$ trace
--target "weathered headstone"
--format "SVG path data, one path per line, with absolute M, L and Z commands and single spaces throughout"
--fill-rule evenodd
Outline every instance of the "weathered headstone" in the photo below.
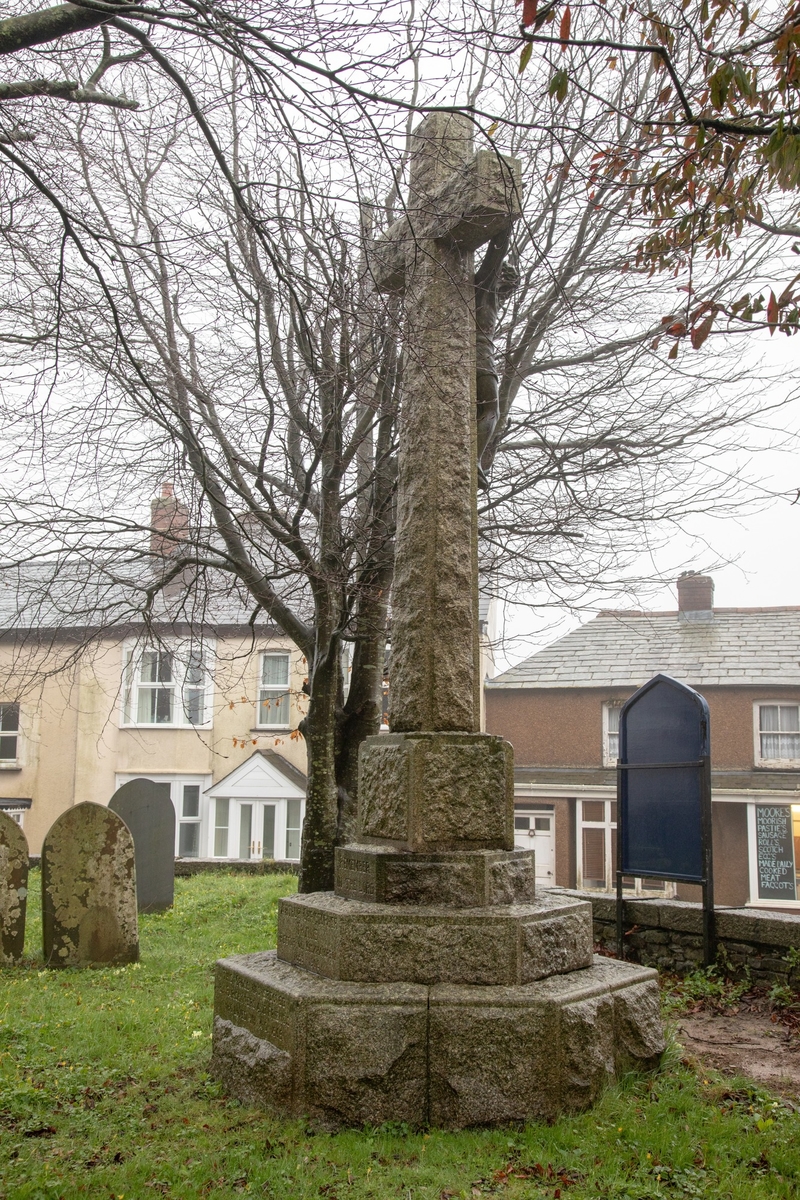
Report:
M 130 831 L 120 817 L 104 806 L 90 803 L 81 803 L 63 813 L 49 830 L 42 847 L 43 936 L 45 964 L 51 967 L 85 966 L 99 964 L 137 962 L 139 957 L 134 844 Z
M 115 792 L 108 807 L 122 818 L 130 830 L 134 841 L 138 911 L 143 912 L 162 911 L 172 906 L 174 898 L 175 829 L 175 811 L 170 795 L 170 785 L 140 778 L 126 783 Z
M 474 249 L 505 229 L 519 213 L 520 165 L 489 152 L 472 153 L 472 124 L 458 115 L 432 114 L 414 131 L 407 219 L 391 228 L 375 251 L 374 276 L 383 289 L 405 288 L 407 314 L 392 631 L 391 733 L 369 739 L 362 746 L 359 776 L 359 843 L 337 849 L 336 891 L 288 898 L 280 902 L 277 952 L 238 956 L 217 964 L 213 1071 L 241 1099 L 335 1124 L 394 1121 L 455 1127 L 539 1118 L 591 1103 L 614 1071 L 656 1062 L 663 1047 L 655 971 L 606 960 L 593 962 L 591 905 L 551 893 L 536 899 L 533 852 L 513 850 L 513 752 L 501 738 L 479 733 Z
M 20 960 L 23 954 L 28 883 L 28 848 L 25 836 L 21 828 L 7 813 L 0 811 L 0 964 L 11 964 Z

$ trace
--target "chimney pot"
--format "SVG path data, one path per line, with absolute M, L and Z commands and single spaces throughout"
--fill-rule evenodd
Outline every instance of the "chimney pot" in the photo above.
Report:
M 180 543 L 186 540 L 189 534 L 189 512 L 187 507 L 175 497 L 173 483 L 164 481 L 160 496 L 151 502 L 151 520 L 150 547 L 151 553 L 165 557 L 170 556 L 180 549 Z
M 677 581 L 679 613 L 709 613 L 713 612 L 714 583 L 711 576 L 705 575 L 690 571 L 682 574 Z

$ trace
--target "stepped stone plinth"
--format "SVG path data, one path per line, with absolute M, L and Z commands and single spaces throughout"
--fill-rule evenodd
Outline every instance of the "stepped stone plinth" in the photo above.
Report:
M 551 974 L 586 968 L 592 964 L 592 913 L 590 903 L 551 895 L 527 905 L 451 909 L 421 905 L 412 907 L 347 900 L 327 892 L 280 900 L 278 934 L 281 959 L 328 978 L 364 982 L 456 983 L 513 985 L 530 983 Z
M 390 904 L 422 904 L 468 908 L 499 904 L 521 904 L 532 902 L 535 897 L 535 864 L 533 851 L 465 851 L 418 854 L 402 852 L 388 845 L 353 845 L 337 848 L 335 855 L 335 893 L 343 898 Z
M 592 956 L 591 905 L 553 892 L 536 895 L 534 854 L 514 850 L 512 747 L 502 739 L 478 732 L 480 676 L 477 652 L 477 460 L 474 248 L 504 235 L 519 212 L 520 164 L 472 150 L 470 122 L 435 112 L 414 132 L 407 219 L 389 231 L 373 266 L 378 285 L 406 287 L 405 367 L 398 472 L 397 538 L 392 611 L 391 732 L 367 739 L 360 753 L 358 842 L 336 851 L 335 891 L 292 896 L 280 902 L 277 951 L 229 958 L 217 964 L 212 1071 L 236 1097 L 280 1113 L 309 1116 L 328 1126 L 396 1121 L 456 1128 L 547 1117 L 588 1105 L 621 1070 L 656 1065 L 664 1045 L 655 971 Z

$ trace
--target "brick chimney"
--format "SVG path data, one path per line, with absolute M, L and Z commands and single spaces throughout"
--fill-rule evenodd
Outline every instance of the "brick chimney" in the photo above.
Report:
M 180 543 L 187 538 L 189 529 L 189 509 L 175 497 L 173 484 L 165 481 L 162 485 L 161 495 L 151 502 L 151 521 L 150 548 L 152 553 L 164 557 L 174 554 L 180 547 Z
M 713 619 L 713 609 L 714 585 L 712 577 L 688 570 L 677 579 L 678 601 L 679 613 L 686 619 Z

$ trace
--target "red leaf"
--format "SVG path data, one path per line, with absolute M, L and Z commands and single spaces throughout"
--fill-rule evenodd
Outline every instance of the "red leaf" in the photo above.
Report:
M 522 25 L 526 27 L 533 25 L 536 19 L 538 6 L 538 0 L 523 0 Z
M 693 328 L 690 336 L 691 344 L 694 349 L 699 349 L 707 338 L 711 330 L 714 321 L 715 313 L 713 312 L 708 316 L 698 325 Z
M 767 317 L 771 334 L 773 333 L 778 321 L 779 308 L 777 299 L 772 289 L 770 292 L 770 298 L 767 309 Z
M 568 4 L 563 14 L 560 25 L 560 37 L 563 49 L 570 36 L 571 20 L 571 10 Z

